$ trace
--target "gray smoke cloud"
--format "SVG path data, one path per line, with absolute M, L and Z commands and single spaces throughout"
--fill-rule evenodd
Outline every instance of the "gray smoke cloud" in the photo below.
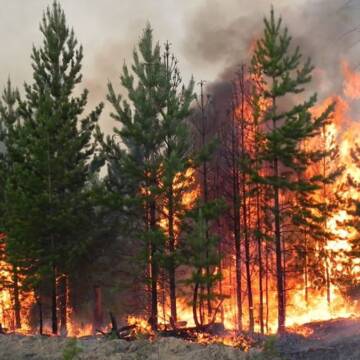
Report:
M 260 35 L 263 29 L 263 17 L 269 14 L 272 4 L 277 14 L 281 14 L 294 39 L 294 43 L 299 44 L 304 56 L 311 56 L 317 68 L 314 74 L 316 89 L 324 96 L 341 90 L 342 78 L 339 64 L 342 58 L 346 58 L 354 69 L 360 64 L 360 0 L 181 0 L 143 0 L 139 1 L 125 0 L 60 0 L 69 23 L 74 29 L 79 42 L 84 45 L 83 85 L 90 90 L 89 109 L 99 102 L 105 100 L 107 80 L 112 80 L 116 86 L 124 61 L 130 64 L 133 50 L 145 25 L 149 21 L 154 29 L 154 36 L 161 44 L 168 40 L 172 43 L 172 48 L 178 59 L 184 81 L 188 81 L 192 74 L 198 82 L 201 78 L 211 84 L 222 78 L 225 73 L 229 78 L 238 64 L 248 61 L 249 44 Z M 0 0 L 1 9 L 0 18 L 0 31 L 3 41 L 3 49 L 0 59 L 0 86 L 6 82 L 8 75 L 20 89 L 24 81 L 31 81 L 31 67 L 30 56 L 32 44 L 40 44 L 41 36 L 38 28 L 43 10 L 53 1 L 49 0 L 26 1 L 22 0 Z M 107 104 L 100 123 L 105 132 L 110 133 L 113 123 L 109 118 L 110 108 Z
M 240 1 L 236 0 L 224 2 L 216 0 L 209 0 L 189 19 L 187 41 L 183 46 L 183 50 L 187 57 L 197 67 L 217 69 L 220 79 L 228 79 L 240 64 L 249 62 L 249 49 L 252 42 L 261 36 L 263 31 L 263 17 L 269 15 L 272 4 L 277 16 L 281 15 L 293 38 L 293 43 L 299 45 L 304 58 L 310 56 L 316 68 L 314 72 L 314 87 L 321 97 L 341 92 L 343 81 L 341 66 L 341 60 L 347 60 L 352 68 L 356 69 L 360 63 L 360 0 L 284 0 L 272 1 L 264 0 Z

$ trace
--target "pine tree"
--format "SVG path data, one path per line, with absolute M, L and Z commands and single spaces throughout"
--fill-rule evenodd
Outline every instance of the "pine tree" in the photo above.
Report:
M 191 157 L 192 144 L 190 135 L 188 117 L 190 113 L 190 106 L 194 97 L 193 92 L 194 83 L 192 79 L 187 87 L 182 86 L 182 80 L 177 65 L 177 61 L 173 55 L 171 57 L 169 43 L 165 43 L 165 51 L 163 57 L 166 81 L 162 90 L 165 96 L 165 100 L 162 105 L 161 114 L 163 138 L 163 160 L 160 179 L 162 196 L 162 208 L 166 221 L 163 226 L 167 239 L 167 251 L 165 251 L 163 260 L 166 268 L 169 274 L 169 285 L 171 320 L 177 322 L 176 291 L 176 276 L 175 271 L 178 264 L 178 260 L 177 249 L 179 245 L 180 222 L 189 204 L 184 204 L 183 196 L 190 191 L 193 186 L 194 178 Z
M 215 311 L 212 315 L 212 319 L 208 317 L 208 323 L 212 323 L 215 319 L 220 306 L 223 300 L 222 296 L 215 291 L 216 285 L 221 279 L 222 275 L 219 269 L 222 255 L 218 252 L 219 237 L 212 234 L 210 228 L 213 221 L 218 217 L 224 206 L 222 201 L 213 202 L 205 204 L 199 201 L 197 205 L 189 212 L 187 216 L 189 221 L 186 226 L 186 240 L 183 245 L 182 252 L 185 262 L 191 269 L 191 274 L 185 281 L 186 285 L 193 285 L 193 294 L 191 303 L 193 310 L 193 317 L 196 327 L 200 328 L 205 325 L 205 316 L 204 309 L 202 305 L 204 301 L 213 303 L 215 301 L 220 302 L 214 307 Z M 200 291 L 201 288 L 210 289 L 205 293 Z M 208 269 L 215 269 L 218 271 L 208 271 Z
M 114 128 L 115 137 L 108 137 L 105 141 L 99 131 L 99 138 L 103 145 L 104 153 L 109 165 L 109 174 L 116 183 L 115 178 L 122 179 L 122 186 L 131 187 L 130 193 L 118 197 L 120 208 L 124 210 L 132 209 L 132 215 L 136 217 L 137 229 L 133 229 L 144 241 L 144 252 L 147 265 L 147 275 L 150 286 L 150 318 L 153 328 L 157 329 L 158 315 L 158 285 L 161 266 L 165 266 L 169 272 L 171 301 L 171 316 L 176 322 L 175 263 L 175 234 L 176 218 L 183 212 L 181 202 L 185 187 L 179 186 L 185 179 L 186 170 L 190 167 L 189 156 L 190 145 L 189 145 L 185 120 L 188 115 L 192 97 L 193 81 L 186 87 L 180 88 L 181 80 L 175 60 L 171 60 L 168 44 L 162 57 L 159 44 L 153 45 L 152 29 L 149 24 L 145 29 L 133 56 L 132 75 L 125 64 L 120 84 L 127 90 L 130 103 L 116 94 L 113 86 L 109 84 L 108 100 L 113 105 L 114 111 L 112 117 L 121 124 L 121 128 Z M 160 219 L 165 216 L 166 220 L 166 230 L 160 226 Z M 118 135 L 120 142 L 115 139 Z
M 281 18 L 276 19 L 272 8 L 270 18 L 264 20 L 265 28 L 263 37 L 257 43 L 251 65 L 260 72 L 264 79 L 265 90 L 263 96 L 270 104 L 268 111 L 263 121 L 271 129 L 265 134 L 266 144 L 265 149 L 260 156 L 263 162 L 268 163 L 272 168 L 272 173 L 267 176 L 258 175 L 257 181 L 261 182 L 271 187 L 273 192 L 273 203 L 272 210 L 273 214 L 274 236 L 276 259 L 276 274 L 278 306 L 278 330 L 281 334 L 285 329 L 286 287 L 285 270 L 284 266 L 286 261 L 285 255 L 286 239 L 282 231 L 282 226 L 287 216 L 281 203 L 281 198 L 286 194 L 302 191 L 310 191 L 319 187 L 318 182 L 296 178 L 294 174 L 307 168 L 317 156 L 311 151 L 306 151 L 300 146 L 304 141 L 319 134 L 333 108 L 329 106 L 319 117 L 312 117 L 310 110 L 316 102 L 316 95 L 312 95 L 309 99 L 288 108 L 284 105 L 284 99 L 289 98 L 293 100 L 292 95 L 302 93 L 305 85 L 311 81 L 311 74 L 313 67 L 309 59 L 301 64 L 302 56 L 298 47 L 292 51 L 291 38 L 286 27 L 282 26 Z
M 16 182 L 16 162 L 20 160 L 17 154 L 16 143 L 18 132 L 20 129 L 20 122 L 18 108 L 18 104 L 19 94 L 18 90 L 13 88 L 9 79 L 3 92 L 0 104 L 0 140 L 2 146 L 0 160 L 1 201 L 0 199 L 1 212 L 0 219 L 4 235 L 2 239 L 2 258 L 10 267 L 7 271 L 11 274 L 12 280 L 10 287 L 14 301 L 15 328 L 21 328 L 21 311 L 20 296 L 19 273 L 18 263 L 15 259 L 8 256 L 7 246 L 11 241 L 13 219 L 8 215 L 12 212 L 8 210 L 14 205 L 9 201 L 7 191 L 11 183 Z M 7 278 L 2 281 L 8 281 Z
M 19 194 L 13 193 L 15 203 L 19 204 L 17 217 L 21 220 L 15 242 L 22 242 L 21 246 L 15 243 L 14 248 L 32 249 L 37 270 L 34 275 L 38 284 L 45 281 L 51 283 L 52 332 L 58 333 L 58 307 L 57 278 L 65 279 L 80 257 L 86 251 L 93 209 L 91 194 L 86 187 L 90 177 L 92 168 L 91 163 L 96 147 L 93 138 L 94 129 L 103 106 L 98 106 L 90 115 L 83 117 L 84 109 L 87 103 L 88 90 L 84 90 L 78 97 L 73 94 L 76 86 L 81 82 L 81 64 L 83 56 L 82 47 L 78 45 L 73 31 L 67 26 L 65 15 L 59 3 L 55 1 L 45 12 L 40 27 L 44 42 L 40 48 L 34 47 L 32 52 L 33 70 L 33 85 L 25 84 L 25 100 L 20 102 L 20 114 L 23 120 L 21 135 L 21 146 L 24 150 L 25 162 L 19 166 L 18 170 L 21 175 L 18 186 L 21 190 Z M 66 332 L 66 302 L 60 305 L 60 319 L 62 332 Z M 66 301 L 67 284 L 62 282 L 61 298 Z

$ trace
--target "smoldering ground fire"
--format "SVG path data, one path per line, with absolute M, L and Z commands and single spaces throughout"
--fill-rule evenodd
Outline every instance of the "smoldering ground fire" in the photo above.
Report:
M 292 76 L 300 82 L 289 90 L 290 96 L 275 103 L 276 76 L 271 77 L 274 95 L 270 96 L 269 69 L 261 69 L 261 61 L 274 54 L 258 55 L 258 63 L 249 61 L 263 44 L 261 32 L 255 29 L 248 34 L 240 57 L 229 46 L 224 55 L 228 61 L 221 80 L 211 84 L 200 82 L 197 98 L 192 97 L 192 84 L 183 87 L 177 68 L 177 60 L 171 55 L 168 42 L 162 56 L 156 46 L 154 52 L 138 69 L 139 55 L 135 55 L 135 73 L 142 79 L 158 68 L 149 66 L 150 59 L 164 72 L 149 96 L 133 86 L 133 80 L 126 67 L 122 80 L 129 90 L 131 105 L 124 104 L 110 85 L 108 98 L 114 107 L 115 116 L 124 122 L 115 136 L 105 139 L 100 130 L 94 136 L 102 148 L 104 158 L 109 166 L 103 188 L 98 186 L 102 179 L 89 179 L 88 183 L 97 191 L 93 197 L 102 201 L 95 206 L 95 216 L 105 207 L 107 212 L 96 224 L 105 227 L 90 239 L 91 246 L 82 263 L 86 272 L 75 276 L 65 267 L 55 266 L 57 256 L 51 262 L 52 282 L 40 271 L 29 284 L 20 260 L 16 266 L 6 254 L 12 245 L 4 225 L 1 268 L 3 284 L 0 294 L 0 317 L 3 330 L 31 334 L 39 332 L 79 336 L 112 332 L 121 338 L 132 339 L 141 334 L 153 339 L 159 333 L 168 333 L 202 343 L 218 342 L 249 349 L 253 333 L 271 334 L 291 329 L 307 335 L 307 329 L 300 326 L 309 322 L 356 316 L 358 309 L 359 259 L 358 254 L 358 185 L 360 181 L 359 152 L 356 136 L 359 127 L 356 116 L 356 101 L 360 99 L 360 76 L 351 60 L 344 56 L 333 55 L 329 64 L 322 58 L 313 70 L 314 80 L 305 96 L 301 90 L 311 78 L 306 57 L 297 58 L 296 46 L 289 49 L 295 60 L 284 60 L 284 64 L 306 64 L 304 70 L 293 69 L 281 78 L 285 83 Z M 215 55 L 203 21 L 198 33 L 199 47 L 207 57 Z M 316 60 L 321 58 L 305 33 L 292 40 Z M 145 120 L 141 141 L 135 138 L 140 128 L 131 128 L 142 115 Z M 184 119 L 184 129 L 169 120 L 169 113 L 176 119 Z M 322 90 L 317 103 L 310 93 L 318 87 Z M 282 151 L 293 151 L 292 157 L 272 155 Z M 219 35 L 226 44 L 229 33 L 226 29 Z M 116 168 L 111 166 L 121 157 L 127 159 Z M 145 39 L 153 33 L 148 26 L 144 32 Z M 136 103 L 143 95 L 146 105 Z M 277 141 L 280 137 L 286 140 L 283 145 Z M 170 95 L 164 102 L 165 89 Z M 60 322 L 60 332 L 53 324 Z M 147 46 L 144 40 L 138 51 Z M 291 125 L 297 132 L 290 134 Z M 321 22 L 318 31 L 326 27 Z

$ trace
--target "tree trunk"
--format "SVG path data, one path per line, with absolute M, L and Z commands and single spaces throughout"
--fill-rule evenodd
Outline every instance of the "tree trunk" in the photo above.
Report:
M 238 160 L 237 151 L 238 153 L 237 144 L 238 144 L 237 137 L 237 133 L 235 125 L 234 110 L 233 108 L 232 117 L 232 147 L 231 151 L 232 155 L 232 183 L 233 221 L 233 230 L 235 250 L 235 262 L 236 284 L 236 293 L 237 315 L 237 320 L 238 330 L 242 332 L 242 289 L 241 266 L 241 248 L 240 225 L 240 203 L 239 194 L 240 190 L 239 181 Z
M 268 244 L 265 244 L 265 283 L 266 311 L 266 318 L 265 322 L 266 326 L 266 333 L 269 334 L 269 251 Z
M 330 277 L 329 262 L 328 257 L 327 255 L 325 260 L 326 266 L 325 265 L 326 274 L 326 285 L 327 301 L 329 308 L 331 305 L 331 282 Z
M 14 295 L 14 304 L 15 324 L 15 328 L 20 330 L 21 326 L 21 306 L 20 301 L 19 286 L 19 282 L 17 268 L 16 266 L 13 266 L 13 275 Z
M 305 229 L 305 240 L 304 263 L 304 285 L 305 295 L 304 293 L 305 299 L 306 307 L 308 307 L 308 242 L 307 232 Z
M 52 322 L 52 332 L 55 336 L 58 332 L 58 328 L 57 311 L 57 286 L 56 271 L 56 267 L 54 264 L 52 267 L 52 285 L 51 306 L 51 310 L 52 318 L 51 316 Z
M 203 89 L 204 82 L 202 80 L 200 83 L 200 99 L 201 115 L 202 113 L 201 120 L 202 121 L 201 128 L 201 145 L 204 149 L 206 142 L 205 107 Z M 207 204 L 209 199 L 208 188 L 208 165 L 206 160 L 204 160 L 202 165 L 203 185 L 202 183 L 203 200 L 205 205 Z M 211 289 L 209 283 L 206 287 L 207 295 L 207 307 L 208 317 L 210 318 L 212 311 L 211 299 L 210 297 L 211 293 Z M 208 243 L 209 235 L 208 226 L 208 222 L 205 218 L 206 226 L 206 239 Z M 206 267 L 206 275 L 209 276 L 211 272 L 210 267 Z M 208 251 L 206 248 L 206 255 L 208 258 Z
M 38 296 L 37 301 L 38 310 L 39 318 L 39 334 L 42 335 L 43 335 L 43 317 L 42 304 L 40 296 Z
M 198 305 L 197 307 L 198 300 L 199 282 L 196 282 L 194 287 L 193 298 L 192 311 L 193 309 L 193 317 L 195 325 L 199 329 L 201 325 L 198 318 L 198 310 L 197 312 Z M 198 276 L 200 276 L 201 270 L 198 270 Z M 200 311 L 201 313 L 201 310 Z
M 60 278 L 59 285 L 59 298 L 60 320 L 60 334 L 66 336 L 67 334 L 67 310 L 68 306 L 67 302 L 68 298 L 68 288 L 67 279 L 66 275 L 62 275 Z
M 275 227 L 275 240 L 276 262 L 276 271 L 277 287 L 278 309 L 278 331 L 280 334 L 285 332 L 285 312 L 284 289 L 284 280 L 282 258 L 282 246 L 280 224 L 280 213 L 279 192 L 279 188 L 276 186 L 274 186 L 274 205 Z M 275 177 L 278 178 L 278 163 L 276 158 L 274 162 Z
M 243 210 L 244 229 L 245 259 L 246 276 L 247 284 L 248 305 L 249 309 L 249 332 L 253 334 L 254 328 L 254 319 L 252 285 L 251 279 L 250 262 L 250 245 L 248 233 L 247 228 L 247 209 L 245 204 L 243 204 Z M 244 203 L 246 202 L 246 198 L 242 198 Z M 244 197 L 245 193 L 243 188 L 243 197 Z
M 150 256 L 151 270 L 151 325 L 153 330 L 156 331 L 158 326 L 158 293 L 157 289 L 158 279 L 158 274 L 159 272 L 157 258 L 156 260 L 157 247 L 154 241 L 152 239 L 151 244 L 151 252 Z M 156 230 L 156 208 L 155 201 L 152 200 L 150 203 L 150 230 Z
M 254 330 L 254 316 L 253 299 L 252 286 L 250 266 L 250 243 L 248 227 L 248 212 L 246 186 L 246 171 L 244 167 L 242 169 L 242 208 L 243 226 L 244 234 L 245 256 L 245 266 L 246 270 L 247 290 L 248 301 L 249 315 L 249 330 L 252 334 Z M 241 120 L 241 159 L 244 163 L 246 155 L 245 133 L 245 100 L 244 68 L 243 64 L 239 79 L 241 102 Z
M 257 189 L 256 203 L 257 219 L 257 236 L 256 234 L 257 240 L 258 253 L 259 275 L 259 314 L 260 330 L 261 334 L 264 334 L 264 317 L 263 294 L 263 275 L 262 252 L 261 229 L 260 206 L 260 198 L 259 189 Z
M 285 331 L 285 309 L 284 286 L 284 280 L 283 257 L 282 250 L 281 227 L 280 200 L 279 197 L 280 190 L 278 185 L 274 183 L 273 187 L 274 197 L 273 196 L 274 205 L 273 209 L 274 213 L 275 233 L 275 237 L 276 269 L 277 288 L 278 308 L 278 333 L 283 334 Z M 273 175 L 276 182 L 279 178 L 279 168 L 278 159 L 275 154 L 273 161 Z M 276 100 L 273 96 L 272 102 L 273 115 L 275 115 L 276 109 Z M 273 131 L 277 128 L 275 117 L 274 116 L 272 121 L 273 125 Z M 273 78 L 273 84 L 275 81 Z
M 97 329 L 100 329 L 102 325 L 103 319 L 102 300 L 102 296 L 101 287 L 97 285 L 95 286 L 94 287 L 94 308 L 93 315 L 94 313 L 93 328 L 93 333 L 95 334 Z
M 177 320 L 177 313 L 176 294 L 176 290 L 175 259 L 174 260 L 175 252 L 175 242 L 174 219 L 174 203 L 173 188 L 172 183 L 168 193 L 169 208 L 168 210 L 169 244 L 170 259 L 169 264 L 169 279 L 170 301 L 170 305 L 171 317 L 176 324 Z

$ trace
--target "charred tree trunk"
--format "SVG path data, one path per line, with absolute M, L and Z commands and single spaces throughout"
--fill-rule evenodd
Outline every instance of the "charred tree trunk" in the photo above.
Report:
M 240 201 L 239 194 L 240 192 L 238 155 L 237 157 L 238 149 L 238 144 L 237 129 L 235 123 L 235 116 L 234 112 L 235 110 L 233 107 L 232 116 L 232 141 L 231 156 L 232 178 L 232 196 L 233 218 L 233 231 L 235 250 L 235 262 L 236 284 L 236 294 L 237 316 L 237 320 L 238 330 L 242 332 L 242 288 L 241 265 L 241 252 L 240 221 Z
M 265 247 L 265 287 L 266 315 L 265 322 L 266 328 L 266 332 L 268 335 L 269 331 L 269 251 L 268 244 L 266 244 Z
M 57 272 L 56 265 L 54 260 L 52 260 L 51 265 L 51 305 L 52 333 L 56 335 L 58 331 L 57 308 Z M 48 133 L 47 140 L 47 158 L 48 162 L 47 164 L 48 170 L 47 178 L 48 186 L 48 192 L 49 212 L 51 215 L 52 211 L 52 191 L 53 193 L 52 184 L 52 175 L 51 162 L 50 145 L 51 141 Z M 51 252 L 51 256 L 55 256 L 56 252 L 54 234 L 50 233 L 49 236 Z
M 198 316 L 198 309 L 197 311 L 198 305 L 198 296 L 199 286 L 199 282 L 195 282 L 194 290 L 193 295 L 193 302 L 192 307 L 193 313 L 193 317 L 196 328 L 201 328 L 199 327 L 203 324 L 200 324 Z M 200 270 L 199 269 L 198 274 L 200 277 Z
M 283 269 L 282 248 L 281 233 L 280 226 L 281 228 L 280 217 L 279 187 L 275 185 L 274 188 L 274 200 L 275 234 L 275 242 L 276 264 L 277 293 L 278 303 L 278 333 L 285 333 L 285 312 L 284 289 L 284 278 Z M 277 178 L 279 174 L 278 169 L 278 161 L 275 157 L 274 164 L 274 168 L 275 178 Z
M 66 335 L 67 333 L 67 310 L 68 306 L 67 302 L 68 298 L 68 283 L 66 275 L 62 275 L 60 278 L 59 283 L 59 298 L 60 320 L 60 331 L 61 335 Z
M 285 305 L 284 280 L 283 257 L 282 249 L 281 228 L 280 198 L 280 190 L 278 184 L 272 185 L 274 194 L 273 197 L 273 209 L 274 217 L 275 235 L 274 239 L 275 245 L 276 267 L 277 297 L 278 303 L 278 333 L 283 334 L 285 331 Z M 278 159 L 275 154 L 273 161 L 273 175 L 276 182 L 279 177 L 279 168 Z M 272 99 L 272 104 L 273 112 L 275 112 L 276 106 L 276 101 L 274 96 Z M 273 131 L 278 127 L 274 116 L 272 121 L 273 125 Z M 273 79 L 273 83 L 275 83 L 275 79 Z
M 325 251 L 325 274 L 326 290 L 328 307 L 332 306 L 331 305 L 331 282 L 330 269 L 329 258 L 327 250 L 323 250 Z M 326 178 L 327 172 L 327 157 L 325 156 L 323 160 L 323 174 L 324 178 Z M 327 198 L 327 187 L 325 183 L 323 185 L 323 195 L 324 201 L 326 204 Z M 326 152 L 326 128 L 324 124 L 323 129 L 324 147 Z M 327 213 L 327 208 L 325 211 L 324 227 L 326 230 L 327 226 L 327 222 L 328 220 Z M 323 241 L 323 247 L 325 248 L 327 241 L 326 236 Z
M 203 149 L 206 144 L 206 130 L 205 107 L 204 96 L 203 89 L 204 83 L 202 80 L 200 83 L 200 97 L 201 119 L 201 145 Z M 204 204 L 207 204 L 209 200 L 209 195 L 208 172 L 208 162 L 204 159 L 202 166 L 202 192 L 203 200 Z M 212 311 L 211 296 L 211 289 L 208 283 L 206 288 L 207 294 L 207 307 L 208 317 L 210 318 Z M 206 224 L 206 242 L 208 242 L 209 236 L 208 226 L 208 222 L 205 218 Z M 211 271 L 210 267 L 206 267 L 206 274 L 209 278 Z M 206 249 L 206 254 L 208 258 L 208 249 Z
M 245 265 L 246 271 L 247 289 L 248 303 L 249 313 L 249 330 L 251 334 L 254 330 L 254 316 L 252 286 L 250 266 L 250 244 L 248 232 L 247 217 L 247 211 L 245 189 L 243 184 L 243 212 L 244 230 L 244 234 L 245 256 Z
M 252 286 L 250 266 L 250 241 L 248 227 L 248 207 L 247 201 L 248 195 L 246 189 L 246 183 L 247 179 L 245 166 L 242 166 L 242 179 L 241 183 L 242 191 L 242 209 L 243 227 L 244 235 L 245 257 L 246 278 L 247 282 L 247 295 L 248 299 L 249 321 L 249 330 L 251 334 L 254 330 L 254 316 L 253 299 Z M 244 69 L 244 65 L 242 65 L 241 72 L 239 77 L 240 93 L 240 108 L 241 112 L 240 116 L 241 135 L 241 161 L 245 163 L 247 155 L 246 151 L 245 134 L 245 88 Z
M 177 320 L 177 315 L 176 292 L 176 281 L 175 268 L 176 270 L 175 261 L 175 242 L 174 219 L 174 202 L 173 185 L 171 184 L 168 194 L 169 207 L 168 211 L 169 241 L 169 250 L 170 254 L 169 265 L 169 279 L 170 301 L 170 305 L 171 317 L 176 324 Z
M 57 279 L 56 275 L 57 272 L 55 264 L 53 264 L 52 269 L 52 284 L 51 305 L 51 311 L 52 317 L 51 315 L 52 323 L 52 332 L 55 336 L 58 332 L 58 328 L 57 309 Z
M 287 297 L 287 287 L 286 282 L 287 278 L 286 261 L 286 252 L 287 252 L 285 240 L 284 236 L 281 236 L 282 240 L 282 250 L 283 268 L 282 266 L 283 274 L 283 293 L 284 311 L 284 319 L 286 319 L 286 315 Z
M 305 242 L 304 247 L 304 293 L 306 306 L 308 306 L 308 243 L 307 230 L 305 230 L 304 238 Z
M 158 293 L 157 289 L 158 277 L 159 272 L 158 263 L 156 258 L 157 254 L 157 246 L 153 239 L 150 244 L 151 250 L 150 256 L 151 270 L 151 325 L 153 330 L 157 331 L 158 321 Z M 150 217 L 149 222 L 150 220 L 150 230 L 156 230 L 156 205 L 154 200 L 152 200 L 149 205 Z
M 257 189 L 256 201 L 257 223 L 257 228 L 256 233 L 258 252 L 259 277 L 259 314 L 260 330 L 261 334 L 264 334 L 264 316 L 263 293 L 263 268 L 262 251 L 261 226 L 260 203 L 260 196 L 259 189 Z
M 42 335 L 43 335 L 43 315 L 42 304 L 40 296 L 38 296 L 37 300 L 37 304 L 39 319 L 39 334 Z
M 14 296 L 14 306 L 15 324 L 15 328 L 20 330 L 21 326 L 21 308 L 20 299 L 19 286 L 19 282 L 17 268 L 16 266 L 13 266 L 13 276 Z
M 328 261 L 328 257 L 327 255 L 325 262 L 326 260 L 326 285 L 327 301 L 329 308 L 331 305 L 331 286 L 330 273 Z
M 100 329 L 102 325 L 103 319 L 102 300 L 102 296 L 101 287 L 97 285 L 95 286 L 94 287 L 94 310 L 93 315 L 94 313 L 93 328 L 93 333 L 95 334 L 97 329 Z

